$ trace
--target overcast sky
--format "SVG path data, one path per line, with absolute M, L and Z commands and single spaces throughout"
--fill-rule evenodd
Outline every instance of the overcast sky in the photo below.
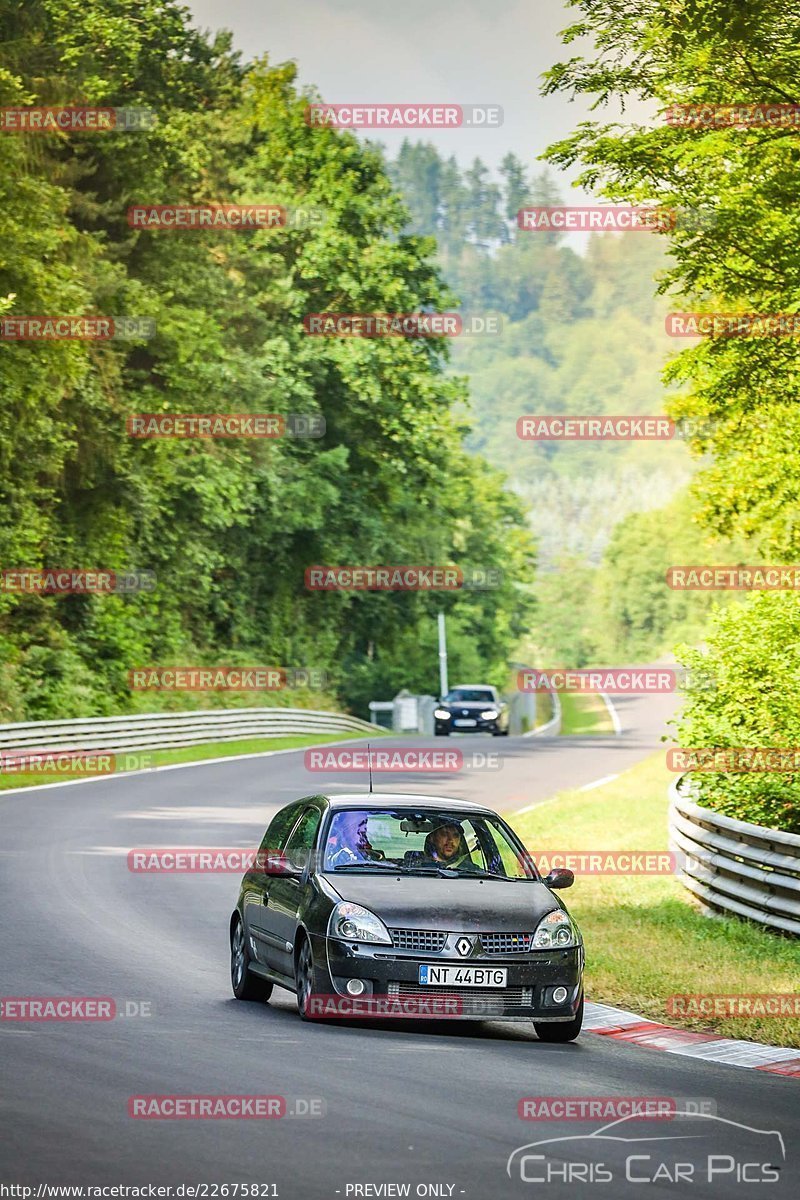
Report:
M 476 103 L 499 104 L 504 110 L 504 123 L 497 129 L 458 128 L 426 131 L 422 137 L 465 165 L 478 155 L 493 169 L 510 149 L 529 163 L 553 140 L 567 133 L 589 113 L 582 98 L 572 103 L 560 95 L 544 99 L 538 95 L 541 73 L 560 59 L 577 53 L 575 44 L 565 49 L 557 35 L 576 15 L 560 0 L 355 0 L 189 0 L 199 26 L 233 29 L 236 46 L 248 59 L 267 52 L 272 63 L 296 60 L 301 85 L 314 85 L 328 102 Z M 414 130 L 382 130 L 362 134 L 382 141 L 393 154 L 404 137 L 418 137 Z M 580 192 L 568 195 L 571 203 L 581 202 Z

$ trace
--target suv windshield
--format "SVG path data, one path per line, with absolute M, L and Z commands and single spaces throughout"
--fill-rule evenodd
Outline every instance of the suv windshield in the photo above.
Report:
M 445 698 L 445 702 L 452 703 L 472 702 L 487 703 L 491 704 L 495 703 L 493 694 L 489 689 L 471 688 L 452 689 Z
M 537 879 L 537 873 L 527 853 L 515 844 L 509 830 L 499 818 L 429 809 L 411 810 L 364 809 L 337 811 L 330 822 L 323 855 L 323 871 L 352 870 L 379 873 L 388 868 L 410 873 L 429 874 L 490 875 L 508 879 Z

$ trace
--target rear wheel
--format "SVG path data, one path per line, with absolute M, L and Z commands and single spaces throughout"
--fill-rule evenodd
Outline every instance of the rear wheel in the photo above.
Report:
M 584 1000 L 582 995 L 575 1018 L 567 1022 L 533 1022 L 535 1031 L 539 1039 L 545 1042 L 556 1043 L 564 1043 L 574 1040 L 580 1033 L 582 1026 L 584 1010 Z
M 247 1001 L 260 1001 L 265 1002 L 269 999 L 273 989 L 273 984 L 249 972 L 250 957 L 243 925 L 241 918 L 237 916 L 231 935 L 231 981 L 233 993 L 238 1000 Z

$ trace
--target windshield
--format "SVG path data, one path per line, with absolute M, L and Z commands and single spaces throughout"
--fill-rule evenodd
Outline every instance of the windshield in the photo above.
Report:
M 482 815 L 467 815 L 442 809 L 390 810 L 366 808 L 336 812 L 329 825 L 323 856 L 323 871 L 359 871 L 379 873 L 387 868 L 415 874 L 491 876 L 509 879 L 537 879 L 537 874 L 526 851 L 515 843 L 510 832 L 499 818 Z
M 494 698 L 493 694 L 489 689 L 471 688 L 461 688 L 450 691 L 445 698 L 445 702 L 454 703 L 471 702 L 490 703 L 494 703 Z

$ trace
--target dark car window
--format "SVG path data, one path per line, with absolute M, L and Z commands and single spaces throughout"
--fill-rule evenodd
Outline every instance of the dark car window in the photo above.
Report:
M 284 849 L 285 857 L 291 866 L 304 869 L 307 864 L 321 818 L 321 814 L 317 808 L 308 808 L 302 815 L 296 826 L 292 831 Z
M 496 703 L 493 693 L 487 689 L 480 689 L 476 688 L 472 689 L 463 688 L 461 689 L 455 689 L 448 693 L 444 701 L 449 703 L 476 702 L 492 704 Z
M 288 837 L 303 807 L 302 803 L 294 802 L 277 813 L 268 827 L 261 844 L 260 850 L 272 853 L 283 851 Z

